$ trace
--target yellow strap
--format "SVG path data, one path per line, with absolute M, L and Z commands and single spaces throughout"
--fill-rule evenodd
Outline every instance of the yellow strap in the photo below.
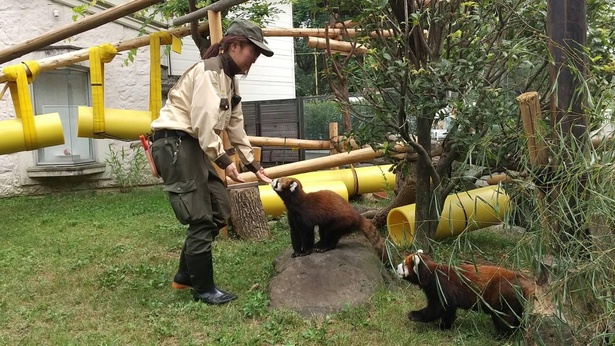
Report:
M 177 54 L 181 54 L 182 42 L 182 40 L 175 36 L 172 36 L 172 41 L 171 48 L 172 46 L 172 51 L 176 52 Z
M 171 47 L 173 51 L 179 54 L 181 54 L 181 49 L 182 41 L 178 37 L 174 36 L 167 32 L 155 32 L 151 34 L 150 35 L 150 39 L 152 36 L 156 36 L 160 38 L 160 44 L 163 45 L 167 45 L 171 44 Z
M 152 33 L 150 36 L 150 101 L 149 105 L 152 120 L 158 119 L 160 110 L 162 104 L 161 76 L 160 59 L 160 51 L 161 41 L 163 40 L 163 36 L 158 33 Z
M 38 62 L 39 61 L 32 60 L 30 60 L 28 61 L 21 62 L 26 65 L 31 74 L 32 75 L 28 76 L 28 81 L 31 85 L 40 73 L 40 66 Z
M 104 118 L 104 88 L 103 84 L 104 80 L 104 66 L 101 60 L 100 46 L 89 47 L 90 74 L 93 111 L 93 133 L 96 134 L 104 133 L 105 129 Z
M 150 34 L 150 111 L 152 120 L 158 119 L 160 110 L 162 106 L 161 72 L 160 63 L 161 56 L 160 53 L 161 45 L 166 44 L 171 44 L 174 52 L 181 53 L 181 40 L 176 37 L 171 35 L 167 32 L 157 32 Z
M 117 54 L 118 53 L 116 48 L 111 44 L 110 43 L 106 43 L 99 46 L 100 48 L 100 52 L 101 56 L 100 57 L 103 63 L 108 63 L 112 61 Z
M 111 62 L 117 53 L 116 48 L 110 44 L 105 44 L 98 46 L 90 47 L 89 50 L 90 74 L 93 112 L 93 134 L 103 134 L 105 131 L 104 106 L 104 63 Z
M 26 69 L 26 65 L 22 64 L 15 65 L 2 68 L 11 93 L 17 118 L 21 118 L 24 134 L 24 139 L 26 150 L 32 150 L 37 148 L 37 136 L 34 123 L 34 113 L 31 100 Z

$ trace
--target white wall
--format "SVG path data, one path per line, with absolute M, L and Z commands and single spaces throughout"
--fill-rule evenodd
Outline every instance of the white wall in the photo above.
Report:
M 0 0 L 0 50 L 40 36 L 52 30 L 74 23 L 72 19 L 73 11 L 66 0 Z M 149 110 L 149 47 L 139 48 L 134 63 L 124 65 L 128 52 L 119 53 L 113 61 L 105 65 L 105 107 L 125 109 Z M 48 180 L 29 179 L 26 169 L 36 165 L 35 156 L 37 151 L 26 151 L 12 154 L 0 155 L 0 196 L 8 196 L 22 194 L 34 194 L 57 190 L 58 186 L 51 186 L 54 178 L 45 178 Z M 136 37 L 138 33 L 135 29 L 114 22 L 103 25 L 95 29 L 74 36 L 57 43 L 52 46 L 69 46 L 79 48 L 84 48 L 105 43 L 112 43 Z M 39 51 L 30 53 L 12 61 L 5 63 L 0 67 L 13 65 L 25 60 L 37 60 L 71 51 L 67 49 L 52 51 Z M 0 121 L 15 118 L 15 111 L 9 91 L 0 100 Z M 98 162 L 104 162 L 108 149 L 109 140 L 96 139 L 94 143 L 95 156 Z M 87 186 L 106 186 L 110 184 L 108 172 Z M 57 10 L 58 16 L 54 15 L 53 10 Z M 79 64 L 88 66 L 87 61 Z
M 240 81 L 240 93 L 243 101 L 256 101 L 282 99 L 291 99 L 296 98 L 294 72 L 294 49 L 292 37 L 265 37 L 267 44 L 274 52 L 274 56 L 270 57 L 261 56 L 252 67 L 248 76 Z M 170 53 L 170 66 L 172 75 L 181 75 L 186 69 L 199 60 L 199 52 L 190 37 L 185 37 L 183 41 L 182 54 Z M 292 28 L 292 9 L 291 4 L 276 5 L 282 11 L 277 17 L 274 23 L 267 25 L 267 27 L 278 28 Z

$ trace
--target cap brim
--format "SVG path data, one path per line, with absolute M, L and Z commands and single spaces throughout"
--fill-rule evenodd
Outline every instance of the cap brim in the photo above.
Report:
M 263 43 L 258 41 L 251 38 L 248 38 L 249 40 L 259 48 L 262 54 L 268 57 L 269 57 L 273 56 L 274 52 L 268 47 Z

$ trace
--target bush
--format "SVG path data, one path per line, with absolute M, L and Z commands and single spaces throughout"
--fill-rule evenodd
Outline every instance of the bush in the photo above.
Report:
M 140 148 L 128 150 L 122 146 L 119 150 L 115 149 L 113 143 L 109 143 L 109 153 L 105 161 L 111 169 L 111 174 L 116 185 L 120 187 L 120 192 L 128 192 L 141 183 L 144 179 L 144 170 L 148 164 L 144 152 Z
M 303 106 L 303 110 L 305 126 L 305 132 L 304 136 L 306 139 L 319 140 L 329 140 L 329 129 L 328 124 L 332 122 L 341 122 L 341 113 L 338 104 L 332 100 L 312 99 L 314 100 L 305 100 Z

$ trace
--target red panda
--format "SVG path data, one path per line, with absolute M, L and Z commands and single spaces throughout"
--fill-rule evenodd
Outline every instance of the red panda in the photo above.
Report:
M 296 179 L 287 177 L 272 180 L 271 184 L 274 190 L 280 197 L 286 206 L 293 250 L 292 257 L 309 255 L 312 251 L 325 252 L 336 247 L 341 237 L 356 230 L 360 230 L 372 244 L 377 254 L 384 263 L 388 263 L 389 259 L 385 248 L 384 241 L 375 226 L 358 212 L 342 197 L 331 191 L 325 190 L 308 193 L 304 192 L 301 183 Z M 320 240 L 314 245 L 314 228 L 318 226 Z
M 427 306 L 420 310 L 408 312 L 408 317 L 411 321 L 430 322 L 440 319 L 439 328 L 444 329 L 450 329 L 455 321 L 457 308 L 468 310 L 482 311 L 490 315 L 495 328 L 500 335 L 510 335 L 520 326 L 520 322 L 524 309 L 524 303 L 533 296 L 535 289 L 535 283 L 529 280 L 520 273 L 495 266 L 477 266 L 470 264 L 464 264 L 454 267 L 436 263 L 420 250 L 416 253 L 407 256 L 404 261 L 397 266 L 397 274 L 404 279 L 420 287 L 426 296 L 427 300 Z

